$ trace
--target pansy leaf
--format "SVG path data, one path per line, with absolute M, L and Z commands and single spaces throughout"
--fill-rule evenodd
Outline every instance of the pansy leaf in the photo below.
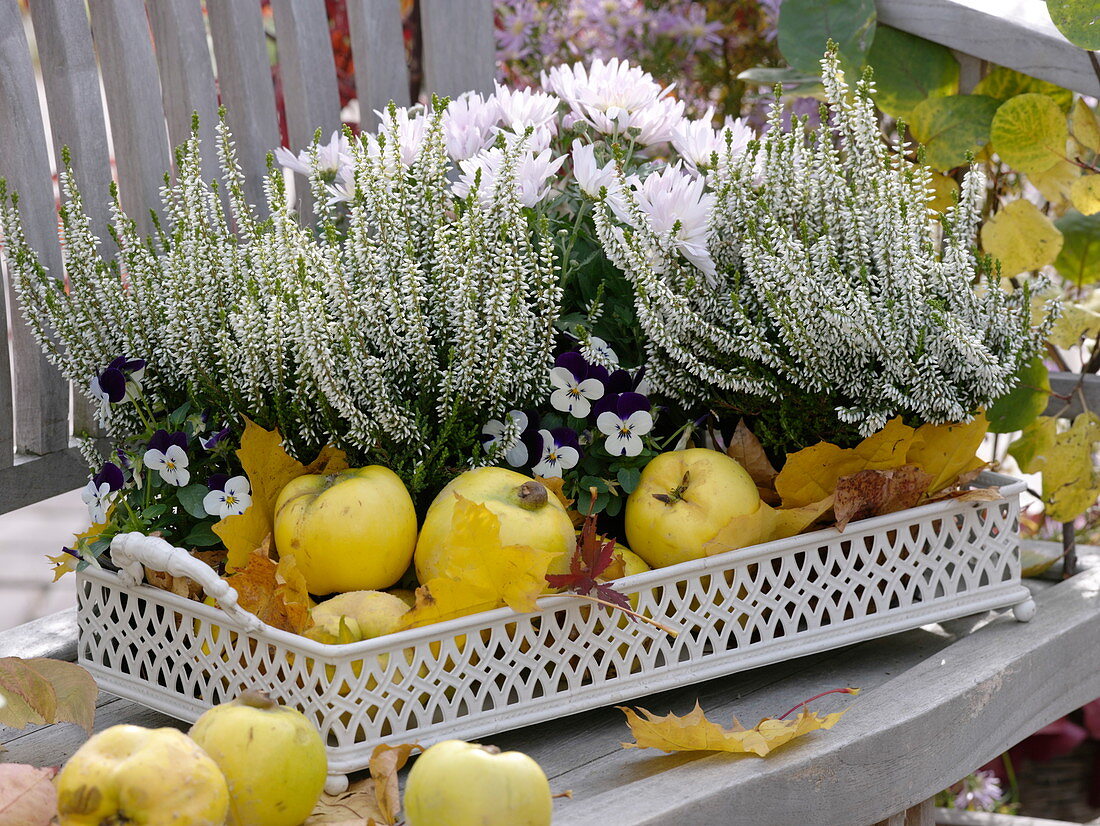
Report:
M 208 515 L 202 501 L 209 491 L 205 484 L 194 483 L 181 488 L 177 493 L 177 497 L 181 505 L 188 514 L 197 519 L 206 519 Z
M 624 493 L 629 494 L 633 492 L 639 483 L 641 474 L 639 468 L 629 467 L 624 467 L 617 471 L 616 478 Z
M 184 544 L 188 546 L 197 547 L 211 547 L 221 544 L 222 540 L 212 531 L 210 523 L 202 523 L 194 527 L 184 539 Z

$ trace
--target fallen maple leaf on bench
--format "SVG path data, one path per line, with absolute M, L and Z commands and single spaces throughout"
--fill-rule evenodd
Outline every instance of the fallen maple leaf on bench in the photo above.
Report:
M 684 751 L 701 751 L 752 754 L 763 757 L 780 746 L 813 731 L 832 728 L 847 710 L 821 715 L 810 711 L 801 704 L 786 715 L 802 707 L 801 713 L 793 719 L 765 718 L 753 728 L 747 730 L 734 716 L 731 726 L 727 728 L 708 720 L 697 701 L 694 709 L 683 717 L 671 713 L 661 718 L 645 709 L 638 709 L 644 717 L 628 707 L 619 707 L 626 715 L 628 724 L 636 742 L 622 744 L 624 748 L 655 748 L 668 753 Z M 827 693 L 858 693 L 859 689 L 838 689 Z

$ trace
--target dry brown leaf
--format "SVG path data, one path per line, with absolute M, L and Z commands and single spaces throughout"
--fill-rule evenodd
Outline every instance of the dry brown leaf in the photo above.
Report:
M 191 600 L 202 601 L 202 587 L 187 577 L 178 577 L 166 572 L 155 570 L 145 565 L 145 580 L 147 584 L 162 589 Z M 190 551 L 192 556 L 208 565 L 213 571 L 218 572 L 226 560 L 228 554 L 223 548 L 210 551 Z
M 373 750 L 369 763 L 370 772 L 374 785 L 376 803 L 385 823 L 391 826 L 397 823 L 401 810 L 401 801 L 398 782 L 398 772 L 404 767 L 413 751 L 422 749 L 419 744 L 401 744 L 396 746 L 382 745 L 378 746 Z
M 759 489 L 774 490 L 774 480 L 778 474 L 757 438 L 741 418 L 731 437 L 726 451 L 729 456 L 739 462 L 749 474 Z
M 835 495 L 834 509 L 837 528 L 842 531 L 850 521 L 891 513 L 913 507 L 919 502 L 933 480 L 933 476 L 915 465 L 905 465 L 898 468 L 887 470 L 863 470 L 838 480 Z
M 74 722 L 90 733 L 92 728 L 98 691 L 95 681 L 85 668 L 74 663 L 45 658 L 24 659 L 16 657 L 0 657 L 0 724 L 20 729 L 31 724 Z
M 58 768 L 39 768 L 22 764 L 0 764 L 0 823 L 9 826 L 47 826 L 52 823 L 57 812 L 57 793 L 52 780 L 58 772 Z
M 668 753 L 684 751 L 703 751 L 751 754 L 763 757 L 780 746 L 796 738 L 820 729 L 830 729 L 846 711 L 822 715 L 804 710 L 793 720 L 764 719 L 753 729 L 745 729 L 735 717 L 730 727 L 725 728 L 708 720 L 697 702 L 695 708 L 688 714 L 681 717 L 670 713 L 664 717 L 659 717 L 644 709 L 639 709 L 644 719 L 631 708 L 619 707 L 627 716 L 627 721 L 636 742 L 622 744 L 624 748 L 656 748 Z
M 273 627 L 300 635 L 313 624 L 309 614 L 312 604 L 307 591 L 304 577 L 298 569 L 293 555 L 286 555 L 277 562 L 270 557 L 271 540 L 269 535 L 264 541 L 248 558 L 245 567 L 225 579 L 237 591 L 239 605 Z
M 935 501 L 950 500 L 960 502 L 990 502 L 1000 500 L 1004 498 L 1000 491 L 1000 487 L 977 488 L 965 490 L 959 489 L 943 492 L 929 501 Z
M 368 777 L 352 782 L 346 791 L 335 795 L 323 794 L 309 817 L 302 826 L 318 826 L 323 823 L 329 826 L 371 826 L 385 822 L 375 796 L 375 785 L 372 778 Z

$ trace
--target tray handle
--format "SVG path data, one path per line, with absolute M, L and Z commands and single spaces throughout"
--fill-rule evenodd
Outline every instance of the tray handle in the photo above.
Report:
M 265 626 L 259 618 L 239 606 L 237 602 L 238 593 L 209 566 L 195 558 L 186 550 L 176 547 L 159 537 L 148 536 L 139 532 L 117 534 L 111 541 L 111 558 L 119 569 L 118 577 L 126 587 L 135 587 L 144 581 L 144 566 L 176 576 L 187 577 L 201 586 L 206 594 L 216 600 L 220 608 L 245 631 L 257 631 Z

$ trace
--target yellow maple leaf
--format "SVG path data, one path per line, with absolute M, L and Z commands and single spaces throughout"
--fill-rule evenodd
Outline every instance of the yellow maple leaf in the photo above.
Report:
M 626 715 L 628 724 L 636 742 L 622 744 L 624 748 L 655 748 L 668 753 L 683 751 L 703 751 L 751 754 L 763 757 L 780 746 L 812 731 L 832 728 L 846 711 L 821 715 L 805 710 L 792 720 L 766 718 L 752 729 L 745 729 L 735 716 L 729 729 L 708 720 L 697 701 L 694 709 L 685 716 L 670 715 L 659 717 L 644 709 L 639 709 L 644 718 L 630 708 L 619 707 Z
M 84 531 L 74 536 L 74 548 L 79 549 L 97 540 L 112 520 L 115 504 L 111 503 L 107 511 L 103 522 L 94 524 Z M 51 570 L 54 576 L 53 583 L 57 581 L 66 574 L 75 571 L 80 560 L 68 553 L 64 552 L 55 556 L 46 555 L 46 559 L 55 565 Z
M 415 593 L 416 600 L 413 608 L 401 617 L 399 626 L 401 630 L 426 626 L 493 609 L 501 606 L 501 600 L 484 589 L 476 585 L 444 577 L 437 577 L 420 586 Z
M 732 518 L 704 547 L 705 555 L 711 556 L 748 546 L 789 537 L 800 533 L 824 515 L 833 506 L 834 496 L 830 494 L 824 498 L 801 507 L 776 509 L 764 502 L 752 513 Z
M 923 425 L 916 430 L 911 447 L 906 455 L 904 464 L 914 465 L 933 477 L 928 489 L 928 493 L 935 493 L 953 484 L 958 477 L 983 467 L 986 463 L 975 455 L 988 431 L 989 423 L 983 411 L 969 423 L 959 424 Z
M 315 461 L 307 466 L 289 456 L 283 446 L 282 436 L 277 429 L 269 431 L 245 418 L 246 425 L 238 455 L 251 487 L 252 504 L 243 514 L 225 517 L 214 526 L 213 530 L 225 544 L 228 554 L 226 569 L 231 572 L 245 565 L 250 555 L 273 530 L 275 506 L 279 494 L 285 485 L 299 476 L 309 473 L 333 473 L 348 468 L 345 453 L 329 446 L 323 449 Z
M 789 455 L 783 468 L 775 479 L 775 488 L 780 495 L 785 508 L 797 508 L 819 502 L 833 493 L 840 478 L 867 469 L 887 469 L 903 465 L 914 437 L 915 429 L 906 426 L 898 416 L 889 422 L 882 430 L 865 439 L 854 448 L 844 449 L 827 442 L 822 442 Z

